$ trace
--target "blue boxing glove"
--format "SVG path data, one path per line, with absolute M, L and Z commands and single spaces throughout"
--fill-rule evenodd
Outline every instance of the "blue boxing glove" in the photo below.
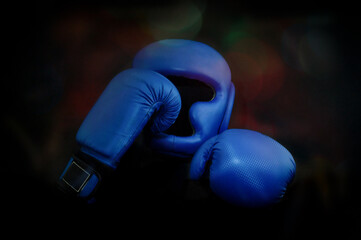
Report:
M 59 184 L 62 189 L 72 193 L 80 197 L 89 197 L 95 190 L 99 184 L 101 176 L 102 169 L 116 169 L 120 162 L 120 159 L 143 129 L 152 115 L 152 121 L 150 128 L 153 133 L 157 133 L 165 130 L 173 124 L 179 113 L 181 106 L 181 102 L 179 93 L 175 86 L 167 79 L 160 74 L 149 70 L 139 69 L 130 69 L 122 72 L 112 79 L 86 117 L 77 133 L 76 138 L 77 142 L 81 146 L 79 154 L 71 158 L 59 180 Z
M 198 150 L 193 157 L 190 169 L 190 179 L 198 180 L 209 169 L 209 181 L 212 191 L 221 198 L 230 203 L 245 207 L 263 207 L 278 202 L 283 196 L 288 185 L 294 177 L 296 169 L 295 161 L 287 149 L 271 138 L 255 131 L 236 129 L 230 129 L 206 141 Z

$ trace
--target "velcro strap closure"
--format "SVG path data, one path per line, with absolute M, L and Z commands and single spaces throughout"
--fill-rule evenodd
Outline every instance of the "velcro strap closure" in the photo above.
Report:
M 77 155 L 73 155 L 69 161 L 65 169 L 61 175 L 58 182 L 59 187 L 64 191 L 71 194 L 79 197 L 86 198 L 90 196 L 95 190 L 98 186 L 100 182 L 100 174 L 95 170 L 93 166 L 86 162 L 80 159 Z

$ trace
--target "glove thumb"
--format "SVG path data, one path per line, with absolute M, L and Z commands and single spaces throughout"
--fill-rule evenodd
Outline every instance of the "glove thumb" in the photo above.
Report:
M 217 139 L 218 135 L 211 138 L 204 142 L 201 146 L 196 152 L 193 157 L 191 163 L 189 174 L 190 179 L 194 180 L 198 180 L 204 173 L 206 169 L 207 163 L 208 161 L 212 159 L 213 148 L 217 141 Z

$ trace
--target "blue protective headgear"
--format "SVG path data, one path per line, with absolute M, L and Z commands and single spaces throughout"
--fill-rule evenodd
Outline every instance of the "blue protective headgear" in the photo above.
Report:
M 193 155 L 203 142 L 227 129 L 229 122 L 233 105 L 235 92 L 233 83 L 231 81 L 231 73 L 228 65 L 224 58 L 216 51 L 208 45 L 198 42 L 189 40 L 174 39 L 162 40 L 151 44 L 140 50 L 135 57 L 133 63 L 133 67 L 152 70 L 157 72 L 165 76 L 174 76 L 201 81 L 211 87 L 214 91 L 214 97 L 208 102 L 199 101 L 192 104 L 189 110 L 189 120 L 194 132 L 191 136 L 179 136 L 168 134 L 163 132 L 154 136 L 151 143 L 152 147 L 160 152 L 183 157 L 188 157 Z

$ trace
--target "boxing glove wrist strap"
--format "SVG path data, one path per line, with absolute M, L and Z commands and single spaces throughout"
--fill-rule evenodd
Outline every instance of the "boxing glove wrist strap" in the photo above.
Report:
M 85 154 L 80 152 L 81 153 L 74 154 L 69 161 L 65 169 L 61 175 L 58 181 L 58 185 L 63 192 L 70 195 L 83 198 L 90 198 L 96 191 L 100 183 L 103 179 L 101 178 L 105 175 L 111 170 L 106 166 L 95 159 Z

